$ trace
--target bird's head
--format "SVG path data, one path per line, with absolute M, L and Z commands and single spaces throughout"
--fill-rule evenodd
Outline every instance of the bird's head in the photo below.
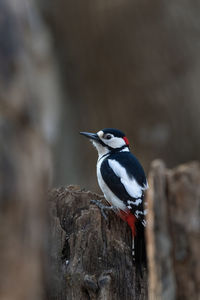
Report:
M 115 129 L 110 128 L 106 128 L 99 131 L 97 133 L 81 132 L 79 133 L 87 137 L 92 141 L 98 152 L 99 156 L 105 155 L 107 153 L 111 151 L 119 151 L 125 149 L 128 151 L 129 147 L 129 142 L 125 135 L 122 131 Z

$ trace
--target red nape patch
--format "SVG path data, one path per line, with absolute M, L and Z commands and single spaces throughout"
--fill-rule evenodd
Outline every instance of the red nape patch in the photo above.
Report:
M 135 238 L 136 232 L 135 226 L 136 218 L 129 210 L 128 212 L 120 211 L 119 214 L 120 218 L 124 221 L 128 223 L 129 227 L 131 228 L 132 234 Z
M 127 146 L 129 146 L 129 141 L 127 137 L 123 137 L 124 140 Z

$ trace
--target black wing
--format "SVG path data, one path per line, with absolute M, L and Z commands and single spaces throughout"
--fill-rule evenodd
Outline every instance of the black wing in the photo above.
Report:
M 146 177 L 142 167 L 137 159 L 129 152 L 120 152 L 111 155 L 102 162 L 101 168 L 101 172 L 103 179 L 113 193 L 121 200 L 125 203 L 128 209 L 130 209 L 133 214 L 144 223 L 144 216 L 143 203 L 144 191 L 147 185 Z

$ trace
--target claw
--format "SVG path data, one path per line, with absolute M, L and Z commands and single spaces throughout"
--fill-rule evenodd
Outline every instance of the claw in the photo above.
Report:
M 106 214 L 105 210 L 113 210 L 114 208 L 113 206 L 109 206 L 103 205 L 100 201 L 96 200 L 90 200 L 90 202 L 97 205 L 101 211 L 101 213 L 102 215 L 107 222 L 108 218 Z

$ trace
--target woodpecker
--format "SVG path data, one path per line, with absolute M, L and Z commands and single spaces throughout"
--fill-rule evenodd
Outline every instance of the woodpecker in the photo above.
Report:
M 144 201 L 144 192 L 148 187 L 147 180 L 143 169 L 137 158 L 130 152 L 128 139 L 123 132 L 117 129 L 109 128 L 98 131 L 97 133 L 81 132 L 80 133 L 91 140 L 93 144 L 96 148 L 98 153 L 97 168 L 97 175 L 98 183 L 104 195 L 110 206 L 105 206 L 98 201 L 93 200 L 101 209 L 104 216 L 105 216 L 104 211 L 106 209 L 115 211 L 119 216 L 122 219 L 127 222 L 132 232 L 132 251 L 136 264 L 141 263 L 146 264 L 146 253 L 144 237 L 144 228 L 146 225 L 145 215 L 147 214 L 147 205 Z

